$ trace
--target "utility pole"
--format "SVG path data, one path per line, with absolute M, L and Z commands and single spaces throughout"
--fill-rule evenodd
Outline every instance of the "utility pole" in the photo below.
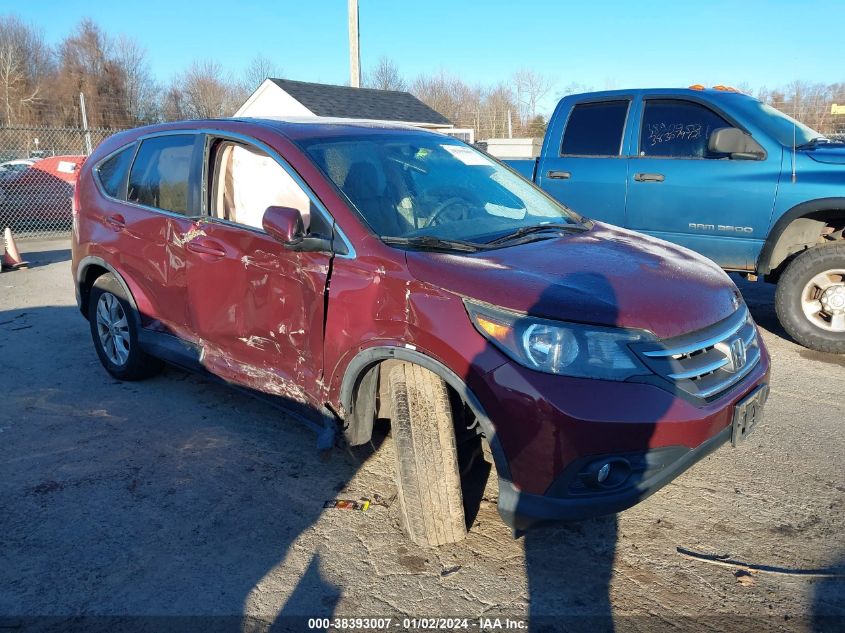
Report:
M 86 155 L 90 156 L 92 152 L 92 144 L 90 132 L 88 127 L 88 123 L 85 103 L 84 92 L 79 93 L 81 115 L 86 149 Z
M 360 66 L 359 33 L 358 0 L 348 0 L 348 19 L 349 41 L 350 67 L 350 86 L 355 87 L 360 87 Z

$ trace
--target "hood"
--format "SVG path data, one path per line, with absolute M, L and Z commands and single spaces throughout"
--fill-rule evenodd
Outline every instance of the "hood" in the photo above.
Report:
M 432 283 L 465 297 L 544 318 L 649 330 L 660 338 L 668 338 L 701 329 L 727 317 L 735 311 L 741 300 L 737 287 L 718 266 L 692 251 L 661 240 L 596 222 L 590 231 L 478 253 L 460 254 L 408 251 L 406 256 L 411 274 L 421 281 Z
M 805 150 L 806 154 L 812 159 L 820 163 L 845 165 L 845 145 L 837 143 L 829 146 L 822 144 L 811 150 Z

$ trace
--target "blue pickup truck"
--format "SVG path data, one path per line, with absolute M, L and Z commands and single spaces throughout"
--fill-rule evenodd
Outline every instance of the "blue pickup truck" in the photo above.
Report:
M 725 269 L 777 284 L 776 311 L 785 330 L 804 347 L 845 354 L 845 143 L 833 141 L 752 97 L 725 88 L 707 89 L 697 86 L 686 89 L 648 89 L 607 91 L 567 96 L 560 101 L 549 123 L 541 154 L 536 160 L 504 161 L 563 203 L 586 216 L 669 240 L 704 254 Z

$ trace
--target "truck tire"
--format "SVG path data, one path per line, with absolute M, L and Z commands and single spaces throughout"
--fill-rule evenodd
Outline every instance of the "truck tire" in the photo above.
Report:
M 775 298 L 775 306 L 778 317 L 784 328 L 796 342 L 810 349 L 831 353 L 845 353 L 845 243 L 831 243 L 810 248 L 792 260 L 785 269 L 778 282 Z
M 436 546 L 462 541 L 466 535 L 466 529 L 455 436 L 449 394 L 445 383 L 432 372 L 420 366 L 409 363 L 400 363 L 391 370 L 388 376 L 392 435 L 394 439 L 398 496 L 404 527 L 413 541 L 420 546 Z
M 163 362 L 143 352 L 138 344 L 138 326 L 139 320 L 122 287 L 113 274 L 107 273 L 96 279 L 89 293 L 88 318 L 95 349 L 104 368 L 115 378 L 125 381 L 133 381 L 149 377 L 159 372 L 163 366 Z

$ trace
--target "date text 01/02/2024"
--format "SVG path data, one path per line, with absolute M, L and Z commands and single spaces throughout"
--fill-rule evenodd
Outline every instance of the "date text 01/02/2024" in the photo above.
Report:
M 388 630 L 392 628 L 398 628 L 402 630 L 471 630 L 490 631 L 525 630 L 529 627 L 527 621 L 523 619 L 488 617 L 484 617 L 476 619 L 464 618 L 446 618 L 406 617 L 401 619 L 356 617 L 357 618 L 309 618 L 308 623 L 308 629 L 325 630 L 329 629 L 338 630 Z

